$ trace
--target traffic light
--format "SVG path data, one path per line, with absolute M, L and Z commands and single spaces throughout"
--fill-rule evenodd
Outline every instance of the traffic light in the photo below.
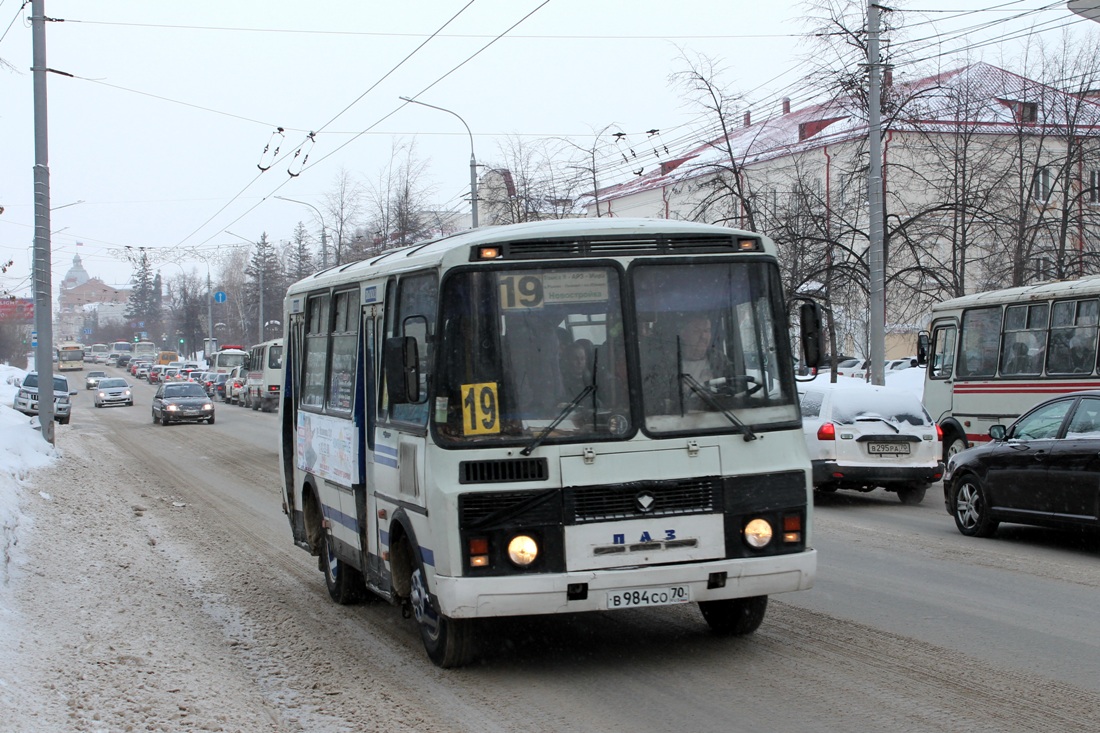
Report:
M 133 338 L 133 340 L 136 344 L 139 340 L 139 337 L 136 333 Z
M 184 340 L 185 339 L 181 338 L 179 340 L 179 345 L 182 347 L 184 344 Z

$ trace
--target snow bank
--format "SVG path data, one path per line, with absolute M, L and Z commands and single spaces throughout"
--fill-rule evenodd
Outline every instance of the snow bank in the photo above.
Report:
M 32 471 L 51 463 L 58 455 L 57 449 L 45 442 L 35 427 L 38 421 L 14 410 L 12 405 L 20 383 L 25 375 L 23 370 L 0 364 L 0 610 L 6 609 L 4 598 L 10 571 L 17 558 L 19 538 L 30 526 L 30 519 L 20 509 L 22 487 Z

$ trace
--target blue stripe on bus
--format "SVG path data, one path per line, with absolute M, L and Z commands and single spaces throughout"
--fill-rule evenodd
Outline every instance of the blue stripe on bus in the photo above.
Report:
M 379 456 L 377 452 L 375 452 L 375 465 L 382 465 L 396 469 L 399 468 L 398 463 L 395 459 L 384 457 Z
M 434 567 L 434 552 L 430 549 L 421 547 L 420 550 L 421 559 L 424 564 Z M 390 543 L 390 532 L 383 530 L 379 530 L 379 537 L 381 546 L 389 547 Z
M 333 520 L 351 530 L 359 535 L 359 526 L 357 520 L 353 517 L 345 514 L 339 510 L 327 505 L 323 505 L 324 514 L 326 519 Z
M 380 452 L 396 458 L 398 455 L 397 449 L 383 444 L 378 444 L 375 448 L 376 453 Z

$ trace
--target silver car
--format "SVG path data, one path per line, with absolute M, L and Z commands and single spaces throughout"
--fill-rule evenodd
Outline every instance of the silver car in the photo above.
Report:
M 124 378 L 107 378 L 100 381 L 94 397 L 94 403 L 97 408 L 115 404 L 122 404 L 128 406 L 133 406 L 134 402 L 131 388 Z
M 109 377 L 105 371 L 90 371 L 86 377 L 86 389 L 91 390 L 96 388 L 101 380 Z
M 15 397 L 13 407 L 18 411 L 28 415 L 38 415 L 39 384 L 37 372 L 30 372 L 26 376 Z M 72 403 L 70 398 L 78 393 L 70 390 L 67 377 L 54 375 L 53 379 L 54 395 L 54 418 L 61 424 L 68 424 L 70 420 Z

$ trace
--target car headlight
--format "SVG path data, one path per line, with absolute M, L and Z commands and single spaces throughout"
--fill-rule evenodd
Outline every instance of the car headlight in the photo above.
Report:
M 756 518 L 749 521 L 745 526 L 743 533 L 746 542 L 751 546 L 758 549 L 762 548 L 769 544 L 773 536 L 773 529 L 769 522 L 761 518 Z
M 176 411 L 179 409 L 178 405 L 173 404 L 169 404 L 164 408 L 168 411 Z
M 130 390 L 126 390 L 124 393 L 124 396 L 129 397 L 131 394 Z
M 18 394 L 19 398 L 24 399 L 30 399 L 33 394 L 25 390 L 20 390 Z
M 508 556 L 513 563 L 520 567 L 527 567 L 535 561 L 538 555 L 538 547 L 536 541 L 528 535 L 518 535 L 512 538 L 508 545 Z
M 205 410 L 213 410 L 213 404 L 211 403 L 205 403 L 202 409 Z

